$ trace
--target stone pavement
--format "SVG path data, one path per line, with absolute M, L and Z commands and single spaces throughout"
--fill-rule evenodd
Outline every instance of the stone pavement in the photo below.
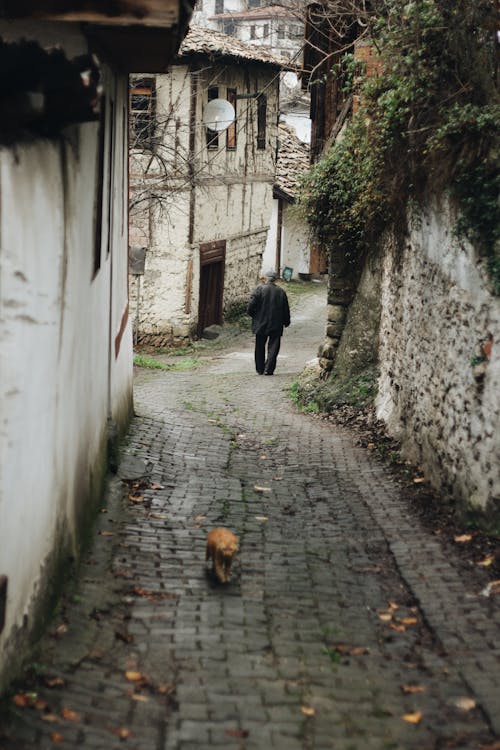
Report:
M 323 338 L 325 288 L 317 285 L 292 310 L 292 326 L 286 333 L 274 378 L 254 374 L 251 336 L 235 339 L 226 348 L 216 343 L 201 367 L 185 373 L 141 370 L 136 377 L 136 411 L 118 475 L 110 484 L 107 505 L 100 517 L 93 550 L 42 647 L 31 686 L 18 686 L 13 723 L 5 726 L 1 750 L 65 748 L 161 750 L 281 750 L 408 750 L 500 748 L 499 608 L 494 599 L 482 595 L 473 578 L 462 581 L 454 560 L 405 508 L 396 480 L 374 456 L 355 446 L 351 433 L 294 410 L 286 391 Z M 222 524 L 239 535 L 241 548 L 230 585 L 218 585 L 204 567 L 206 531 Z

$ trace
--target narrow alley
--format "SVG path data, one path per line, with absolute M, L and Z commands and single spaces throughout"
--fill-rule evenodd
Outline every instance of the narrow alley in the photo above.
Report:
M 8 697 L 12 709 L 0 728 L 1 750 L 64 748 L 154 750 L 380 750 L 487 749 L 500 748 L 499 607 L 495 598 L 485 596 L 461 576 L 455 561 L 407 509 L 395 478 L 374 455 L 356 445 L 351 432 L 296 410 L 287 392 L 322 339 L 325 316 L 325 286 L 313 283 L 292 307 L 292 326 L 285 332 L 274 378 L 258 377 L 253 367 L 253 339 L 250 333 L 206 346 L 199 366 L 187 371 L 138 369 L 135 382 L 135 417 L 99 521 L 93 546 L 80 574 L 52 623 L 30 677 Z M 231 582 L 226 586 L 215 583 L 205 566 L 206 532 L 217 526 L 227 526 L 241 539 Z

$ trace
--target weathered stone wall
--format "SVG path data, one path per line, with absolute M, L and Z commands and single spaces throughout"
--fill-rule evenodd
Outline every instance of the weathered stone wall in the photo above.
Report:
M 237 236 L 229 240 L 226 258 L 224 294 L 224 310 L 226 311 L 236 304 L 247 302 L 257 283 L 262 261 L 262 255 L 264 250 L 267 234 L 265 229 L 254 233 Z
M 400 440 L 406 457 L 422 467 L 423 472 L 435 487 L 449 491 L 458 504 L 470 511 L 487 511 L 491 519 L 500 516 L 500 300 L 490 294 L 487 276 L 473 248 L 465 242 L 459 242 L 453 234 L 454 218 L 448 206 L 431 205 L 421 214 L 418 223 L 414 222 L 404 248 L 398 250 L 395 244 L 387 243 L 383 254 L 382 305 L 379 354 L 381 371 L 377 404 L 378 414 L 387 424 L 389 432 Z

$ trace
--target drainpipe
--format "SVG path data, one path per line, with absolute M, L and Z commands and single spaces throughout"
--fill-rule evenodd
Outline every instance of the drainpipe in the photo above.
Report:
M 277 226 L 276 246 L 275 269 L 276 273 L 280 276 L 281 258 L 282 234 L 283 218 L 283 199 L 280 197 L 278 197 L 278 203 Z

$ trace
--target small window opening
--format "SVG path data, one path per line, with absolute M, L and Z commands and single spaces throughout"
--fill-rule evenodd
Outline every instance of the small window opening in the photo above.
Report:
M 219 136 L 217 131 L 207 128 L 206 131 L 206 136 L 207 148 L 211 150 L 217 150 L 219 146 Z M 218 98 L 219 92 L 218 87 L 208 87 L 208 102 Z
M 154 79 L 143 79 L 134 82 L 130 91 L 130 136 L 132 148 L 151 148 L 154 133 L 155 119 L 155 83 Z
M 257 101 L 257 148 L 260 150 L 266 148 L 266 132 L 267 110 L 267 98 L 265 94 L 259 94 Z
M 237 142 L 236 139 L 236 115 L 235 119 L 227 129 L 226 143 L 226 147 L 228 150 L 232 150 L 236 149 Z M 237 109 L 237 90 L 234 88 L 227 88 L 227 99 L 232 105 L 235 111 L 235 116 Z

